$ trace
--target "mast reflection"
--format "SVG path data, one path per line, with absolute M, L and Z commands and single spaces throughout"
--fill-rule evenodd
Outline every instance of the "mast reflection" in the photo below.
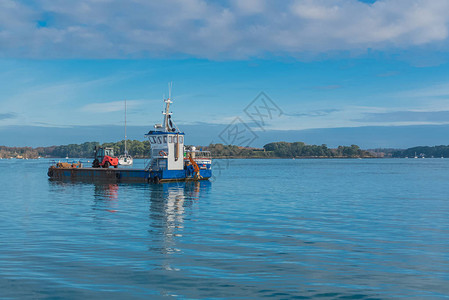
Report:
M 206 193 L 212 184 L 207 181 L 197 181 L 195 182 L 168 183 L 151 186 L 150 221 L 150 227 L 149 232 L 156 240 L 154 244 L 149 249 L 153 251 L 159 251 L 165 254 L 173 254 L 181 251 L 176 247 L 177 239 L 182 237 L 184 229 L 184 224 L 186 216 L 186 210 L 189 212 L 187 208 L 191 207 L 200 200 L 200 195 Z

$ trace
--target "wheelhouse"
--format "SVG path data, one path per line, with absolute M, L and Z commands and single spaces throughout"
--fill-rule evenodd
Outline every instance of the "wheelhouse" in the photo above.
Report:
M 105 156 L 109 156 L 113 157 L 114 156 L 114 152 L 113 148 L 99 148 L 97 151 L 97 158 L 103 158 Z

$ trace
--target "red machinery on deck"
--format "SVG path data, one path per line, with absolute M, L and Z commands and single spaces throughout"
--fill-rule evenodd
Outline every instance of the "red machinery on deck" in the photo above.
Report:
M 109 168 L 109 166 L 114 166 L 112 167 L 117 168 L 118 164 L 118 158 L 114 157 L 113 148 L 109 148 L 97 147 L 95 153 L 95 158 L 92 164 L 92 167 L 95 168 L 103 167 L 104 168 Z

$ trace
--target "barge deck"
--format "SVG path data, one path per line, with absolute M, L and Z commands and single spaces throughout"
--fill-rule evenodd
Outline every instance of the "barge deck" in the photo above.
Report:
M 211 173 L 206 170 L 200 170 L 201 177 L 195 177 L 194 174 L 185 174 L 189 170 L 180 170 L 176 172 L 167 170 L 154 171 L 142 169 L 120 168 L 64 168 L 50 167 L 48 171 L 48 175 L 50 179 L 59 180 L 70 180 L 93 181 L 121 182 L 138 183 L 158 183 L 178 181 L 186 181 L 207 180 L 211 177 Z

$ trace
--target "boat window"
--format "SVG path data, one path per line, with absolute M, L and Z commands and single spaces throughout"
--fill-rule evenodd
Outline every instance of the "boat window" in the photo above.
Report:
M 183 143 L 183 137 L 181 135 L 179 138 L 179 142 L 182 143 Z
M 164 136 L 163 139 L 164 143 L 167 143 L 167 136 Z
M 176 143 L 177 143 L 177 137 L 175 135 L 173 138 L 173 142 Z
M 151 136 L 151 143 L 155 144 L 156 142 L 156 140 L 154 136 Z
M 169 136 L 169 143 L 172 143 L 172 136 Z
M 162 137 L 160 136 L 156 139 L 158 139 L 158 143 L 161 144 L 162 142 Z

